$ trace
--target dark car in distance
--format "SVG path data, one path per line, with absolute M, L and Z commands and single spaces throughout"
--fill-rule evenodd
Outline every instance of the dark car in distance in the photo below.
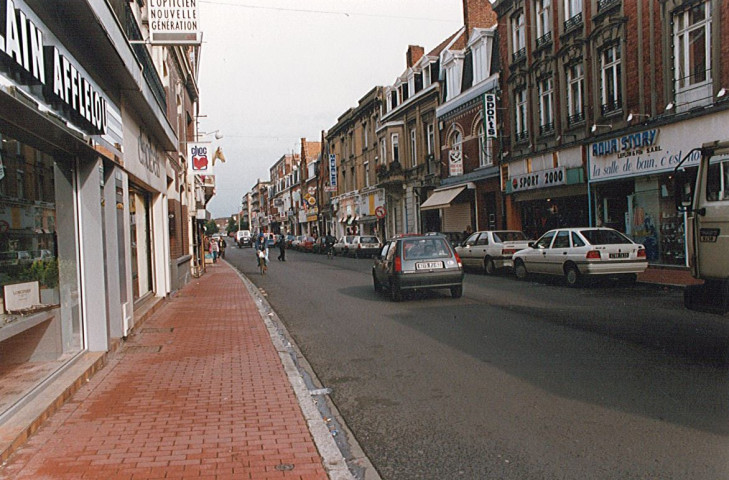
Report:
M 441 235 L 408 235 L 396 237 L 385 243 L 379 255 L 375 257 L 372 273 L 374 288 L 376 292 L 388 291 L 393 301 L 400 301 L 404 290 L 448 288 L 453 298 L 461 298 L 463 291 L 464 271 L 459 257 L 446 237 Z

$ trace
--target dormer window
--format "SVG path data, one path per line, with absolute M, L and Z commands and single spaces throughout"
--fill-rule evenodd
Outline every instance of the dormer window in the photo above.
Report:
M 463 55 L 449 54 L 447 59 L 444 62 L 444 66 L 446 73 L 446 78 L 447 100 L 454 98 L 461 93 L 461 85 L 462 71 Z
M 428 63 L 427 65 L 423 67 L 422 73 L 423 77 L 423 88 L 428 88 L 431 84 L 431 70 L 432 64 Z
M 475 85 L 483 81 L 489 77 L 490 73 L 491 49 L 494 30 L 479 29 L 475 29 L 468 45 L 472 51 L 473 73 L 473 84 Z

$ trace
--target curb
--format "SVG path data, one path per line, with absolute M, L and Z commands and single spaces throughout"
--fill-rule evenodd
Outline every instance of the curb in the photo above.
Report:
M 331 480 L 356 480 L 349 470 L 346 461 L 318 410 L 310 393 L 296 365 L 291 357 L 291 353 L 286 346 L 288 342 L 273 321 L 275 313 L 271 307 L 255 286 L 244 274 L 228 263 L 229 268 L 233 269 L 241 280 L 257 305 L 259 313 L 267 328 L 274 347 L 277 351 L 287 376 L 297 398 L 315 444 L 323 460 L 323 465 L 328 475 Z

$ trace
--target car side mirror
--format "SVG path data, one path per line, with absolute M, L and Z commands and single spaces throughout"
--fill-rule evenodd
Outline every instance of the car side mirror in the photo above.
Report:
M 690 175 L 689 176 L 685 170 L 676 170 L 674 177 L 674 197 L 677 211 L 682 213 L 691 211 L 693 200 L 692 183 Z

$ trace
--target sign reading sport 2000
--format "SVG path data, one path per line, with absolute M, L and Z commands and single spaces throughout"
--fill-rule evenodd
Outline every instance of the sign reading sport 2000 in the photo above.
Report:
M 57 46 L 44 44 L 44 30 L 41 23 L 32 19 L 28 7 L 18 8 L 13 0 L 0 0 L 0 56 L 9 70 L 29 85 L 41 84 L 46 101 L 67 114 L 83 128 L 93 134 L 105 134 L 107 129 L 107 102 L 100 92 L 70 56 L 62 54 Z

